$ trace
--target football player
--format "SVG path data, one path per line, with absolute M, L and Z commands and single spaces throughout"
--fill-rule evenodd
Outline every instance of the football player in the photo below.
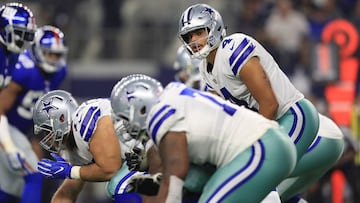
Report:
M 176 59 L 173 65 L 174 69 L 177 71 L 175 75 L 175 80 L 179 82 L 181 82 L 192 88 L 201 90 L 205 90 L 206 85 L 204 81 L 201 78 L 199 70 L 199 64 L 201 60 L 198 59 L 190 56 L 190 54 L 185 50 L 184 46 L 180 46 L 177 51 L 176 58 Z
M 122 119 L 113 120 L 110 100 L 104 98 L 92 99 L 84 102 L 79 106 L 74 98 L 68 92 L 61 90 L 53 90 L 44 95 L 36 102 L 33 113 L 34 127 L 34 131 L 37 136 L 41 137 L 40 144 L 46 150 L 52 152 L 53 159 L 43 159 L 38 162 L 38 169 L 41 174 L 48 178 L 57 179 L 65 179 L 57 190 L 52 198 L 52 202 L 63 201 L 68 201 L 75 202 L 85 183 L 88 182 L 109 182 L 107 186 L 107 191 L 109 196 L 119 202 L 131 202 L 132 198 L 137 198 L 137 195 L 133 196 L 126 191 L 127 182 L 133 175 L 144 174 L 145 172 L 128 171 L 126 164 L 122 164 L 122 159 L 125 159 L 125 152 L 137 144 L 129 135 L 130 139 L 120 140 L 127 135 L 123 135 L 120 139 L 117 134 L 127 133 Z
M 58 28 L 51 26 L 43 26 L 38 29 L 35 35 L 35 41 L 31 48 L 20 54 L 14 70 L 11 72 L 10 81 L 0 92 L 0 101 L 1 125 L 3 126 L 1 142 L 4 150 L 0 152 L 1 154 L 0 169 L 1 185 L 4 185 L 3 190 L 8 193 L 17 196 L 27 191 L 27 184 L 31 189 L 31 198 L 26 195 L 21 197 L 28 201 L 39 202 L 40 200 L 42 178 L 41 174 L 37 172 L 36 168 L 38 159 L 37 153 L 33 151 L 32 147 L 29 141 L 32 137 L 32 129 L 33 125 L 32 118 L 32 108 L 39 97 L 50 90 L 57 89 L 64 80 L 67 72 L 66 58 L 67 48 L 64 43 L 64 35 Z
M 336 137 L 323 136 L 317 137 L 319 125 L 319 115 L 313 104 L 305 98 L 303 94 L 294 87 L 273 58 L 254 38 L 242 33 L 237 33 L 227 36 L 222 18 L 218 11 L 206 4 L 196 4 L 187 8 L 180 16 L 178 36 L 180 40 L 192 56 L 202 59 L 199 68 L 202 77 L 206 82 L 208 90 L 234 103 L 251 109 L 258 112 L 267 118 L 278 121 L 293 141 L 296 147 L 298 164 L 293 173 L 289 177 L 299 176 L 299 174 L 307 175 L 307 182 L 302 184 L 309 185 L 320 177 L 319 174 L 324 174 L 338 159 L 341 155 L 343 146 L 343 140 Z M 286 193 L 281 194 L 283 202 L 289 200 L 295 195 L 293 190 L 292 194 Z M 328 160 L 326 167 L 321 163 Z M 308 162 L 301 161 L 302 159 L 313 160 Z M 315 147 L 319 150 L 309 150 Z M 313 176 L 308 174 L 314 172 Z
M 259 202 L 273 190 L 279 182 L 289 174 L 295 165 L 296 161 L 296 150 L 289 137 L 284 136 L 277 123 L 243 107 L 238 106 L 224 100 L 217 96 L 190 88 L 180 83 L 170 83 L 163 91 L 160 83 L 154 79 L 141 75 L 136 76 L 121 82 L 113 88 L 111 102 L 118 107 L 112 109 L 117 116 L 128 120 L 130 134 L 137 139 L 147 135 L 157 147 L 161 160 L 163 177 L 160 183 L 160 189 L 155 202 L 181 202 L 183 197 L 182 193 L 185 179 L 189 170 L 189 163 L 201 164 L 211 164 L 216 166 L 216 171 L 207 182 L 198 202 Z M 277 140 L 277 145 L 273 145 L 273 139 Z M 257 185 L 261 181 L 261 188 Z
M 36 29 L 35 19 L 31 10 L 23 4 L 15 3 L 8 3 L 0 7 L 0 95 L 0 148 L 0 202 L 13 202 L 18 197 L 22 196 L 23 202 L 40 202 L 41 186 L 38 180 L 38 176 L 35 170 L 30 171 L 21 170 L 20 162 L 16 160 L 18 158 L 18 149 L 13 142 L 12 138 L 17 136 L 22 133 L 16 128 L 9 127 L 7 118 L 5 114 L 8 109 L 4 106 L 13 105 L 20 108 L 16 111 L 20 114 L 23 109 L 15 103 L 13 98 L 8 96 L 6 92 L 13 75 L 17 71 L 16 67 L 18 62 L 19 54 L 26 50 L 33 43 Z M 26 148 L 30 147 L 26 140 L 22 146 Z M 21 140 L 27 138 L 23 135 L 19 135 Z M 20 95 L 18 101 L 21 101 L 23 95 Z M 17 131 L 10 136 L 11 131 Z M 23 167 L 29 167 L 27 162 Z M 14 171 L 13 162 L 16 166 Z M 25 179 L 25 186 L 23 187 Z M 25 109 L 24 113 L 27 113 Z M 26 119 L 31 119 L 31 117 Z M 21 123 L 16 124 L 21 125 Z

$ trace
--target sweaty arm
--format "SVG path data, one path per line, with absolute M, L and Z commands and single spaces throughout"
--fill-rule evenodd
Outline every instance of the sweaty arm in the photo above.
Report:
M 162 172 L 161 159 L 158 150 L 153 143 L 152 140 L 147 141 L 150 142 L 151 142 L 151 146 L 147 151 L 147 157 L 149 165 L 149 170 L 148 168 L 149 173 L 154 174 L 159 173 L 157 172 Z
M 0 141 L 4 149 L 8 152 L 12 150 L 15 146 L 13 142 L 9 133 L 8 126 L 8 121 L 5 115 L 8 110 L 12 107 L 15 102 L 18 95 L 22 90 L 22 87 L 18 84 L 14 82 L 10 82 L 8 86 L 7 86 L 2 90 L 0 92 L 0 133 Z
M 103 116 L 98 122 L 97 127 L 90 141 L 89 148 L 93 156 L 95 162 L 94 163 L 80 168 L 80 178 L 85 181 L 106 181 L 110 180 L 113 175 L 120 169 L 122 164 L 121 160 L 120 145 L 117 137 L 115 133 L 114 127 L 110 116 Z
M 189 160 L 187 148 L 187 140 L 184 132 L 168 132 L 162 139 L 159 146 L 159 152 L 162 163 L 163 171 L 163 179 L 162 179 L 159 192 L 157 196 L 157 202 L 170 202 L 174 203 L 177 202 L 181 202 L 182 196 L 182 190 L 185 178 L 189 167 Z
M 51 203 L 72 203 L 76 202 L 76 200 L 84 185 L 84 182 L 80 180 L 67 179 L 66 178 L 57 190 L 51 200 Z
M 245 84 L 249 90 L 251 94 L 258 103 L 259 105 L 259 113 L 269 119 L 276 120 L 276 114 L 278 107 L 278 103 L 274 92 L 271 86 L 269 79 L 260 62 L 257 57 L 252 57 L 242 68 L 239 74 L 241 79 Z

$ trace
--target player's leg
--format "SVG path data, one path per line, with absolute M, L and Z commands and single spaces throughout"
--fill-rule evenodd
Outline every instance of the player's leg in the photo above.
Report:
M 123 163 L 121 168 L 120 169 L 112 178 L 107 184 L 106 188 L 107 194 L 110 198 L 114 199 L 116 203 L 126 202 L 133 203 L 141 203 L 142 201 L 142 197 L 137 193 L 130 193 L 126 192 L 130 178 L 134 176 L 142 174 L 146 174 L 148 172 L 129 171 L 129 170 L 126 163 Z
M 20 172 L 13 171 L 8 164 L 5 152 L 1 149 L 0 150 L 0 202 L 15 202 L 17 198 L 18 200 L 20 199 L 23 188 L 24 182 L 23 178 Z
M 187 192 L 194 193 L 201 193 L 205 185 L 210 178 L 216 170 L 216 167 L 212 165 L 208 164 L 200 165 L 196 165 L 191 163 L 184 183 L 184 188 Z
M 295 195 L 300 193 L 304 190 L 311 184 L 317 180 L 328 170 L 332 167 L 341 156 L 343 152 L 344 144 L 343 136 L 341 131 L 333 121 L 328 118 L 324 116 L 320 115 L 320 124 L 318 136 L 309 148 L 306 154 L 302 158 L 294 170 L 291 178 L 282 182 L 279 187 L 279 191 L 281 194 L 283 201 L 291 198 Z
M 277 120 L 279 123 L 290 137 L 294 143 L 296 147 L 297 151 L 297 158 L 298 162 L 305 153 L 315 138 L 317 134 L 319 126 L 319 117 L 318 113 L 316 109 L 311 102 L 306 99 L 302 99 L 290 108 L 281 118 Z
M 13 203 L 20 202 L 20 199 L 19 198 L 15 196 L 5 192 L 0 189 L 0 202 L 3 203 Z
M 304 156 L 300 160 L 296 166 L 289 179 L 284 180 L 278 187 L 281 198 L 284 201 L 289 199 L 295 195 L 300 193 L 317 180 L 331 168 L 340 158 L 343 152 L 344 148 L 344 141 L 342 133 L 340 129 L 336 125 L 333 121 L 326 117 L 320 115 L 320 126 L 318 135 Z
M 282 131 L 270 129 L 261 139 L 252 146 L 248 148 L 237 156 L 229 163 L 217 170 L 207 183 L 200 198 L 199 202 L 259 202 L 265 198 L 285 177 L 287 177 L 294 167 L 296 162 L 296 149 L 288 136 L 284 136 Z
M 12 126 L 9 126 L 9 131 L 13 138 L 14 144 L 26 154 L 25 158 L 23 174 L 24 184 L 21 197 L 23 203 L 29 202 L 34 203 L 41 202 L 42 192 L 42 187 L 43 177 L 37 170 L 37 162 L 39 161 L 36 154 L 32 149 L 32 147 L 27 137 L 20 131 Z

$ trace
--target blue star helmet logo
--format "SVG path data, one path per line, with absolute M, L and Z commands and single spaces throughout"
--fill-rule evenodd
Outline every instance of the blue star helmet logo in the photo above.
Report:
M 208 12 L 211 16 L 214 12 L 214 10 L 210 9 L 212 8 L 206 7 L 205 6 L 205 10 L 202 12 Z
M 52 105 L 52 100 L 48 101 L 42 101 L 43 106 L 42 111 L 47 111 L 45 112 L 49 115 L 50 110 L 54 110 L 53 109 L 57 110 L 58 108 Z

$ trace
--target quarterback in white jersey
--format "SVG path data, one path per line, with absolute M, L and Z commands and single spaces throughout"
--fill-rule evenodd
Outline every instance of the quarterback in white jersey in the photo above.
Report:
M 159 82 L 151 78 L 137 75 L 117 86 L 116 94 L 118 99 L 122 104 L 122 110 L 114 113 L 129 120 L 129 131 L 135 138 L 144 134 L 144 130 L 139 130 L 143 125 L 147 126 L 147 134 L 157 147 L 161 159 L 163 176 L 156 202 L 170 202 L 174 203 L 181 202 L 184 182 L 189 169 L 189 163 L 199 164 L 199 165 L 207 163 L 215 166 L 216 170 L 206 184 L 198 202 L 259 202 L 278 185 L 278 183 L 290 173 L 296 162 L 296 150 L 290 139 L 280 128 L 278 124 L 244 107 L 240 107 L 209 93 L 195 90 L 180 83 L 170 83 L 163 91 Z M 257 186 L 261 180 L 261 187 Z
M 200 73 L 207 83 L 209 90 L 216 92 L 225 99 L 229 100 L 239 105 L 244 105 L 253 109 L 259 110 L 259 104 L 252 94 L 245 82 L 240 79 L 240 73 L 245 64 L 253 57 L 257 57 L 267 76 L 276 98 L 278 105 L 277 111 L 275 115 L 275 119 L 278 119 L 288 111 L 295 103 L 304 98 L 304 95 L 295 88 L 289 80 L 287 76 L 283 73 L 273 58 L 264 48 L 264 47 L 251 37 L 241 33 L 237 33 L 224 38 L 216 53 L 216 58 L 214 62 L 212 71 L 208 72 L 208 64 L 203 60 L 200 66 Z
M 263 46 L 250 36 L 240 33 L 233 34 L 226 37 L 225 27 L 220 13 L 210 6 L 205 4 L 197 4 L 189 7 L 183 12 L 179 21 L 179 30 L 178 34 L 179 38 L 192 56 L 203 59 L 200 65 L 200 71 L 208 86 L 209 90 L 236 104 L 245 106 L 257 112 L 270 119 L 276 120 L 288 134 L 295 144 L 297 151 L 297 158 L 298 164 L 293 172 L 302 172 L 304 175 L 310 171 L 317 171 L 321 170 L 323 175 L 331 166 L 325 168 L 321 165 L 303 165 L 301 160 L 305 155 L 308 159 L 312 159 L 314 163 L 319 163 L 323 160 L 332 159 L 334 164 L 343 150 L 337 150 L 336 156 L 326 154 L 326 150 L 323 151 L 323 156 L 316 156 L 309 148 L 316 138 L 319 126 L 319 115 L 313 104 L 304 97 L 291 83 L 287 77 L 281 70 L 272 56 L 265 50 Z M 321 149 L 325 149 L 327 147 L 318 147 L 323 145 L 327 146 L 327 141 L 335 144 L 338 149 L 341 149 L 344 140 L 323 137 L 314 147 Z M 309 184 L 313 182 L 321 176 L 314 174 L 313 178 L 307 179 Z M 289 200 L 293 196 L 282 196 L 283 201 Z M 290 177 L 299 175 L 291 174 Z

